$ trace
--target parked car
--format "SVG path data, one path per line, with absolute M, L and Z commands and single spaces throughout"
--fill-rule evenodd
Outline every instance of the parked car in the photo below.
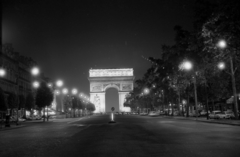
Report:
M 207 111 L 203 110 L 200 112 L 200 116 L 207 116 Z M 209 114 L 212 112 L 208 111 L 208 115 Z
M 143 112 L 139 114 L 141 115 L 139 116 L 147 116 L 149 114 L 145 112 Z
M 209 115 L 209 119 L 219 119 L 220 118 L 218 114 L 222 112 L 219 110 L 214 110 L 216 111 L 212 111 Z
M 233 112 L 234 111 L 224 111 L 224 113 L 228 115 L 230 118 L 231 119 L 235 118 L 235 116 Z
M 149 111 L 151 112 L 147 115 L 152 117 L 159 116 L 160 116 L 160 112 L 158 111 Z
M 179 111 L 174 111 L 173 114 L 175 116 L 179 115 Z
M 230 115 L 225 113 L 226 112 L 221 112 L 216 114 L 219 116 L 219 119 L 230 119 Z

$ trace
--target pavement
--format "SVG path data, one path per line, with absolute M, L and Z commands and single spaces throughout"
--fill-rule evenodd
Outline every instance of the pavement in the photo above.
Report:
M 30 123 L 44 123 L 43 120 L 27 120 L 23 122 L 19 122 L 19 126 L 18 124 L 17 126 L 15 122 L 11 122 L 10 125 L 10 127 L 5 127 L 5 121 L 2 125 L 0 121 L 0 131 L 8 130 L 13 129 L 21 128 L 26 126 Z M 47 120 L 49 121 L 45 120 L 45 123 L 54 122 L 74 122 L 75 120 L 78 121 L 78 120 L 83 118 L 87 118 L 90 116 L 86 116 L 82 117 L 70 118 L 54 119 L 51 119 Z
M 175 116 L 163 116 L 166 118 L 171 118 L 183 120 L 188 120 L 199 121 L 209 123 L 223 124 L 230 125 L 240 126 L 240 120 L 226 119 L 208 119 L 205 117 L 191 117 Z
M 223 124 L 228 125 L 240 126 L 240 120 L 226 119 L 208 119 L 207 121 L 206 117 L 191 117 L 173 116 L 162 116 L 165 118 L 172 118 L 182 120 L 186 120 L 197 121 L 209 123 Z M 10 126 L 11 127 L 5 127 L 5 124 L 1 125 L 0 126 L 0 131 L 6 130 L 15 129 L 19 128 L 24 127 L 28 124 L 26 123 L 41 123 L 44 121 L 42 120 L 32 120 L 30 121 L 20 122 L 20 125 L 16 125 L 16 124 L 12 122 Z M 79 118 L 66 118 L 62 119 L 48 119 L 50 120 L 45 122 L 58 122 L 71 121 L 75 119 L 77 120 Z M 86 118 L 84 117 L 79 117 L 82 118 Z

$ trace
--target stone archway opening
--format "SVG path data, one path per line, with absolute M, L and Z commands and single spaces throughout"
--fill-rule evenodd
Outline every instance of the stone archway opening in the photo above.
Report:
M 113 107 L 116 109 L 113 111 L 118 112 L 119 112 L 119 97 L 118 90 L 114 88 L 108 88 L 105 93 L 105 102 L 106 100 L 105 111 L 107 112 L 111 112 L 111 108 Z
M 124 101 L 126 97 L 127 94 L 133 90 L 133 85 L 134 80 L 133 69 L 129 68 L 130 69 L 90 69 L 89 72 L 89 77 L 88 79 L 90 83 L 90 101 L 95 105 L 95 109 L 94 113 L 102 113 L 109 112 L 109 108 L 114 107 L 109 104 L 110 105 L 106 107 L 106 93 L 109 88 L 115 88 L 117 91 L 118 97 L 114 100 L 118 101 L 118 106 L 115 111 L 124 112 L 129 112 L 131 111 L 130 107 L 125 107 L 124 105 Z

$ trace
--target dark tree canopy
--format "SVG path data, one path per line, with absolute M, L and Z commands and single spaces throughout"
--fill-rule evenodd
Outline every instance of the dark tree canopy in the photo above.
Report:
M 54 97 L 53 98 L 53 93 L 50 88 L 49 88 L 45 82 L 41 82 L 40 86 L 37 90 L 36 97 L 36 105 L 40 108 L 45 108 L 46 106 L 50 106 L 52 102 Z
M 19 95 L 19 109 L 24 108 L 25 108 L 26 103 L 26 99 L 25 99 L 24 95 Z
M 18 106 L 17 98 L 16 94 L 12 93 L 10 93 L 8 97 L 8 107 L 11 109 L 17 108 Z
M 34 108 L 34 98 L 32 93 L 29 93 L 26 98 L 26 101 L 25 108 L 30 111 L 30 110 Z
M 1 87 L 0 90 L 0 111 L 6 111 L 8 106 L 7 105 L 5 98 L 4 93 Z

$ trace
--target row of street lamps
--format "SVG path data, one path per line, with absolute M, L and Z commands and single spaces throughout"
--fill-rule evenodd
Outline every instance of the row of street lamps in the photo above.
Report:
M 232 81 L 232 85 L 234 101 L 234 114 L 237 119 L 238 119 L 238 110 L 237 95 L 235 82 L 235 78 L 234 74 L 233 65 L 232 57 L 230 54 L 229 61 L 230 59 L 230 64 Z M 195 104 L 196 112 L 196 119 L 198 116 L 197 108 L 198 104 L 197 93 L 197 88 L 196 81 L 197 71 L 194 71 L 194 75 L 192 76 L 194 80 L 193 79 L 194 89 Z M 194 69 L 193 63 L 188 60 L 184 60 L 179 66 L 180 70 L 184 70 L 189 71 L 193 69 Z M 217 47 L 223 50 L 224 49 L 227 47 L 227 44 L 225 40 L 221 40 L 217 43 Z M 223 70 L 226 68 L 225 63 L 222 61 L 217 64 L 218 69 Z M 149 94 L 150 90 L 151 89 L 145 88 L 144 88 L 142 93 L 140 94 L 141 96 Z M 155 85 L 153 85 L 153 88 L 155 88 Z M 208 114 L 207 117 L 208 119 Z
M 65 95 L 66 95 L 70 92 L 69 91 L 67 88 L 63 88 L 61 93 L 60 90 L 60 89 L 63 85 L 64 84 L 62 80 L 58 80 L 54 83 L 56 84 L 48 83 L 48 87 L 53 89 L 52 90 L 54 91 L 54 95 L 58 95 L 62 93 Z M 39 68 L 37 67 L 33 67 L 30 71 L 33 76 L 37 76 L 40 72 Z M 18 100 L 19 90 L 19 83 L 20 71 L 18 71 L 18 74 L 16 76 L 16 81 L 17 91 L 16 89 L 17 94 L 17 98 Z M 7 74 L 6 70 L 2 67 L 0 67 L 0 77 L 5 77 Z M 90 100 L 87 96 L 82 93 L 79 93 L 79 97 L 83 99 L 84 99 L 85 102 L 89 102 Z M 39 88 L 40 84 L 39 81 L 35 80 L 32 84 L 35 89 Z M 77 95 L 78 91 L 76 88 L 73 88 L 71 91 L 72 95 Z M 17 120 L 16 124 L 18 125 L 18 117 Z M 18 111 L 17 113 L 17 118 L 18 116 Z
M 17 98 L 16 96 L 17 100 L 17 112 L 16 125 L 19 125 L 19 120 L 18 118 L 19 114 L 18 116 L 19 101 L 19 83 L 20 71 L 19 69 L 17 74 L 16 72 L 16 85 L 17 89 L 16 92 Z M 31 71 L 31 73 L 33 76 L 37 76 L 38 75 L 40 70 L 39 69 L 38 67 L 33 67 L 30 71 Z M 1 67 L 0 70 L 0 77 L 4 77 L 8 74 L 7 73 L 5 69 Z M 37 86 L 38 84 L 39 86 L 38 82 L 34 81 L 33 85 Z
M 231 55 L 229 56 L 231 72 L 232 84 L 233 93 L 234 103 L 234 114 L 237 120 L 238 118 L 238 109 L 237 94 L 236 90 L 235 79 L 233 65 L 232 57 Z M 185 60 L 180 66 L 183 70 L 187 70 L 188 71 L 192 69 L 193 69 L 193 64 L 189 61 Z M 193 75 L 194 81 L 193 80 L 194 85 L 194 89 L 195 101 L 195 106 L 197 111 L 197 97 L 196 76 L 196 72 L 194 72 L 194 77 Z M 224 49 L 227 47 L 227 44 L 225 40 L 221 40 L 217 43 L 217 47 L 223 50 Z M 225 69 L 225 63 L 222 61 L 217 64 L 217 67 L 221 70 Z M 198 114 L 196 111 L 196 116 L 197 118 Z

